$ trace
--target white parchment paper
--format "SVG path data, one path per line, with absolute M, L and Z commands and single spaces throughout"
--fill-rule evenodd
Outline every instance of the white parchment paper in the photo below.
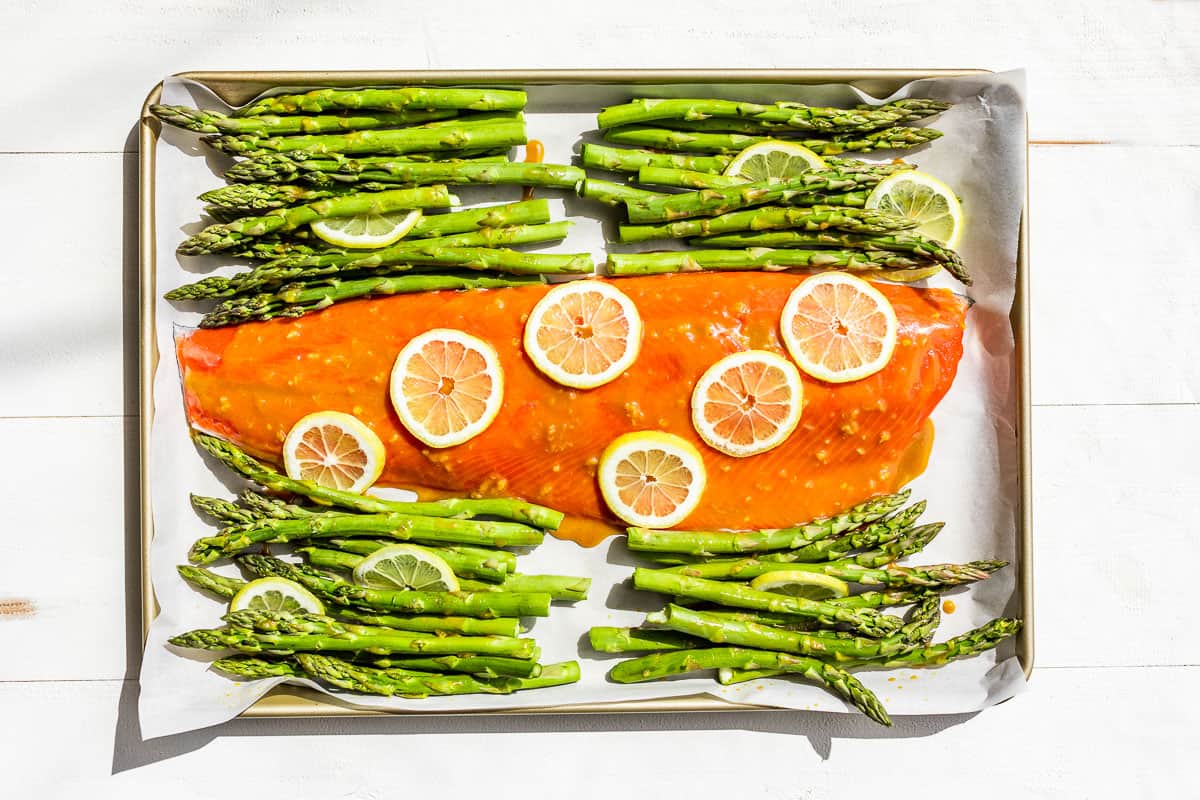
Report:
M 930 501 L 925 520 L 945 520 L 947 529 L 917 558 L 920 564 L 1002 557 L 1015 563 L 1018 504 L 1014 341 L 1009 319 L 1014 293 L 1019 219 L 1026 195 L 1024 75 L 1013 73 L 916 81 L 893 96 L 927 96 L 957 104 L 933 123 L 947 134 L 929 147 L 898 153 L 956 188 L 964 203 L 968 231 L 959 249 L 975 279 L 962 359 L 955 384 L 933 415 L 937 436 L 928 471 L 913 484 L 914 496 Z M 218 257 L 179 259 L 173 251 L 180 240 L 203 227 L 198 194 L 221 184 L 219 174 L 231 162 L 202 145 L 196 135 L 167 128 L 157 146 L 157 342 L 161 358 L 154 384 L 155 413 L 150 460 L 154 532 L 149 564 L 161 613 L 151 625 L 141 672 L 140 718 L 143 736 L 152 738 L 213 725 L 236 716 L 278 681 L 238 683 L 207 668 L 214 655 L 177 650 L 165 642 L 171 635 L 197 627 L 217 627 L 224 606 L 188 586 L 175 572 L 193 541 L 213 530 L 188 505 L 190 492 L 231 498 L 243 485 L 225 469 L 207 462 L 189 441 L 172 341 L 177 329 L 196 325 L 199 311 L 161 301 L 161 293 L 207 274 L 237 271 Z M 410 700 L 339 695 L 343 701 L 375 709 L 430 711 L 520 708 L 708 693 L 734 701 L 778 707 L 844 712 L 853 710 L 823 690 L 790 680 L 769 680 L 721 688 L 709 675 L 633 685 L 612 684 L 604 676 L 616 657 L 590 651 L 585 632 L 593 625 L 637 625 L 645 611 L 662 607 L 661 597 L 631 590 L 626 581 L 637 561 L 617 538 L 590 550 L 548 537 L 544 545 L 522 560 L 521 572 L 587 575 L 594 579 L 589 601 L 558 606 L 530 632 L 543 648 L 543 662 L 579 659 L 583 679 L 574 685 L 501 696 L 484 695 Z M 528 135 L 545 143 L 547 163 L 567 163 L 577 155 L 580 141 L 593 140 L 595 111 L 633 96 L 724 97 L 757 101 L 792 99 L 823 106 L 877 101 L 845 85 L 811 86 L 743 85 L 588 86 L 529 86 Z M 973 712 L 1008 698 L 1025 686 L 1021 670 L 1008 643 L 996 651 L 937 669 L 858 673 L 893 715 Z M 937 640 L 957 635 L 1000 615 L 1021 613 L 1015 593 L 1016 563 L 982 584 L 951 595 L 958 609 L 944 617 Z M 592 252 L 598 264 L 604 262 L 605 230 L 616 217 L 604 207 L 561 191 L 538 190 L 551 201 L 556 220 L 568 216 L 576 223 L 566 241 L 544 249 L 551 252 Z M 171 78 L 165 83 L 162 101 L 224 110 L 224 105 L 201 87 Z M 521 189 L 454 187 L 467 205 L 515 201 Z M 931 283 L 964 290 L 946 276 Z M 217 570 L 236 575 L 234 566 L 219 565 Z

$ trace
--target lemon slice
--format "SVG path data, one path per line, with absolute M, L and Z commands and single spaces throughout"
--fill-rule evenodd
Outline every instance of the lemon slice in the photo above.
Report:
M 766 572 L 751 581 L 750 585 L 753 589 L 812 600 L 822 600 L 837 597 L 846 597 L 849 593 L 849 586 L 845 581 L 820 573 L 795 570 Z
M 353 571 L 354 583 L 371 588 L 390 590 L 407 590 L 441 592 L 459 591 L 459 583 L 450 566 L 441 558 L 428 550 L 409 544 L 397 544 L 381 548 L 365 558 Z
M 697 433 L 712 447 L 731 456 L 744 457 L 766 452 L 784 442 L 798 424 L 802 411 L 803 388 L 800 373 L 790 361 L 770 351 L 748 350 L 726 356 L 708 368 L 697 383 L 692 396 L 692 420 Z
M 554 286 L 532 309 L 524 329 L 524 349 L 537 368 L 556 383 L 577 388 L 593 388 L 613 381 L 633 364 L 639 353 L 643 329 L 641 317 L 633 301 L 613 285 L 596 281 L 575 281 Z
M 827 169 L 827 165 L 821 157 L 807 147 L 783 140 L 767 140 L 744 149 L 725 169 L 722 175 L 752 182 L 771 179 L 786 180 L 795 177 L 806 171 Z
M 330 244 L 349 249 L 369 249 L 385 247 L 403 238 L 422 219 L 422 210 L 413 210 L 379 214 L 368 214 L 346 217 L 324 219 L 311 223 L 310 228 L 317 237 Z
M 626 523 L 639 527 L 666 528 L 679 524 L 694 510 L 700 501 L 706 484 L 706 471 L 701 455 L 692 444 L 678 436 L 658 431 L 644 431 L 622 435 L 609 444 L 601 456 L 598 465 L 598 480 L 602 495 L 611 511 Z
M 246 610 L 293 613 L 307 613 L 324 614 L 325 610 L 323 604 L 304 587 L 292 581 L 279 577 L 267 577 L 248 582 L 231 600 L 229 608 L 231 612 Z
M 305 416 L 292 427 L 284 442 L 283 453 L 286 474 L 291 478 L 312 481 L 323 486 L 360 494 L 373 484 L 381 474 L 386 456 L 383 443 L 371 428 L 352 415 L 335 411 L 322 411 Z
M 800 283 L 789 296 L 781 316 L 781 335 L 789 352 L 801 370 L 815 378 L 832 383 L 850 382 L 870 376 L 886 366 L 895 348 L 898 324 L 894 310 L 885 296 L 868 282 L 847 273 L 827 272 L 810 276 Z
M 906 171 L 889 176 L 875 187 L 866 200 L 865 207 L 917 221 L 918 225 L 915 232 L 939 241 L 952 250 L 957 246 L 963 230 L 963 214 L 961 205 L 953 190 L 943 182 L 929 174 L 917 171 Z
M 415 437 L 431 447 L 443 448 L 461 444 L 480 434 L 496 419 L 502 404 L 504 380 L 498 354 L 490 344 L 463 331 L 452 329 L 433 329 L 412 339 L 399 353 L 392 370 L 390 384 L 390 398 L 402 424 Z

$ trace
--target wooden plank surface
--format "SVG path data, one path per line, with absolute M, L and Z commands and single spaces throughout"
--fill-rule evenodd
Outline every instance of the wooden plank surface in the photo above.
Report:
M 1191 586 L 1162 567 L 1200 557 L 1196 524 L 1200 315 L 1190 243 L 1199 217 L 1200 3 L 1181 0 L 957 3 L 949 0 L 809 8 L 792 3 L 580 3 L 563 15 L 534 0 L 484 6 L 456 0 L 427 5 L 226 0 L 94 3 L 17 0 L 0 7 L 0 65 L 11 78 L 0 142 L 0 218 L 6 223 L 0 328 L 0 435 L 9 457 L 3 472 L 6 524 L 0 536 L 0 704 L 9 736 L 0 756 L 3 797 L 195 797 L 384 798 L 406 793 L 526 798 L 568 789 L 572 797 L 837 798 L 896 791 L 897 772 L 863 765 L 921 765 L 909 774 L 973 797 L 1185 797 L 1198 714 L 1200 649 L 1187 626 Z M 418 68 L 425 67 L 1026 67 L 1030 74 L 1031 153 L 1038 668 L 1028 693 L 976 716 L 908 719 L 883 734 L 859 719 L 800 713 L 467 720 L 238 721 L 213 730 L 142 743 L 136 729 L 137 666 L 135 392 L 135 167 L 131 131 L 144 94 L 164 74 L 198 68 Z M 499 765 L 497 779 L 472 765 Z

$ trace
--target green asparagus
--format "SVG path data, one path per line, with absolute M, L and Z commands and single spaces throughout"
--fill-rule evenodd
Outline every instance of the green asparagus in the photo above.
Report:
M 992 649 L 1019 631 L 1022 624 L 1021 620 L 1001 617 L 967 633 L 938 644 L 932 644 L 888 659 L 859 661 L 843 664 L 847 668 L 885 669 L 938 667 L 959 659 L 973 656 Z M 747 668 L 721 669 L 720 682 L 726 685 L 783 674 L 775 669 Z
M 306 205 L 272 210 L 260 216 L 247 218 L 226 224 L 212 225 L 185 240 L 176 250 L 180 255 L 198 255 L 215 253 L 235 247 L 247 239 L 273 233 L 288 231 L 323 219 L 386 213 L 415 208 L 439 208 L 451 206 L 456 201 L 443 184 L 412 189 L 401 189 L 379 192 L 367 192 L 323 199 Z
M 620 662 L 608 673 L 611 679 L 620 683 L 648 681 L 683 673 L 710 669 L 771 670 L 799 674 L 824 687 L 853 704 L 874 720 L 885 725 L 891 725 L 890 718 L 873 693 L 841 667 L 812 658 L 776 652 L 728 647 L 658 653 Z
M 860 173 L 850 176 L 828 171 L 809 171 L 785 180 L 771 179 L 747 183 L 738 183 L 722 188 L 707 188 L 685 193 L 665 195 L 644 199 L 626 200 L 630 222 L 640 224 L 668 222 L 700 216 L 717 216 L 750 207 L 776 203 L 787 203 L 792 196 L 816 191 L 831 192 L 851 191 L 860 188 Z
M 944 587 L 985 580 L 992 573 L 1005 566 L 1006 562 L 981 561 L 964 564 L 943 564 L 918 567 L 903 567 L 890 564 L 883 568 L 865 567 L 854 563 L 853 559 L 820 563 L 795 563 L 783 564 L 752 559 L 724 560 L 667 568 L 665 572 L 711 581 L 732 580 L 749 580 L 759 576 L 776 572 L 805 572 L 828 575 L 844 581 L 871 586 L 885 586 L 890 588 L 911 587 Z
M 398 127 L 436 120 L 441 120 L 458 116 L 456 110 L 431 110 L 415 109 L 392 113 L 379 113 L 344 115 L 298 116 L 265 115 L 254 117 L 232 117 L 217 111 L 196 109 L 183 106 L 154 104 L 149 109 L 154 116 L 168 124 L 198 133 L 269 136 L 323 133 Z
M 237 558 L 239 564 L 260 577 L 279 576 L 300 583 L 321 598 L 338 605 L 412 614 L 440 614 L 477 617 L 487 619 L 499 617 L 549 616 L 551 597 L 547 594 L 524 594 L 500 592 L 452 593 L 376 590 L 333 579 L 306 566 L 291 564 L 268 556 L 244 555 Z
M 619 240 L 623 243 L 636 243 L 654 239 L 683 238 L 735 232 L 783 229 L 796 229 L 806 231 L 839 230 L 856 233 L 889 233 L 913 228 L 917 224 L 911 220 L 870 210 L 825 206 L 802 208 L 764 206 L 713 217 L 691 219 L 653 225 L 620 225 Z
M 283 169 L 271 170 L 269 164 L 259 164 L 256 171 L 271 185 L 283 183 L 278 179 L 297 180 L 327 189 L 362 184 L 381 186 L 392 184 L 419 185 L 438 183 L 450 184 L 517 185 L 575 189 L 587 176 L 579 167 L 551 164 L 515 162 L 440 161 L 431 163 L 417 163 L 372 159 L 373 163 L 367 164 L 353 160 L 309 160 L 294 162 L 294 172 Z M 237 174 L 247 173 L 250 168 L 243 167 Z
M 516 637 L 521 633 L 520 619 L 509 617 L 486 619 L 456 616 L 407 616 L 383 614 L 343 607 L 337 607 L 326 611 L 330 616 L 342 621 L 363 625 L 426 633 L 453 633 L 470 636 L 493 636 Z
M 626 184 L 611 182 L 592 178 L 588 178 L 582 182 L 579 192 L 582 197 L 597 200 L 607 205 L 614 206 L 629 202 L 648 201 L 666 196 Z
M 498 582 L 507 574 L 515 572 L 517 568 L 517 559 L 513 553 L 503 550 L 455 545 L 447 546 L 423 546 L 447 560 L 455 570 L 464 569 L 463 576 Z M 333 547 L 339 550 L 360 555 L 368 555 L 385 546 L 391 546 L 392 541 L 353 538 L 355 539 L 334 539 L 322 541 L 323 546 Z
M 300 94 L 284 94 L 261 98 L 233 112 L 236 117 L 245 117 L 275 114 L 319 113 L 327 111 L 350 111 L 373 110 L 395 112 L 441 109 L 477 111 L 521 110 L 525 107 L 526 93 L 518 90 L 427 87 L 403 87 L 398 88 L 338 89 L 330 88 L 318 89 Z
M 688 170 L 709 173 L 721 173 L 733 159 L 731 156 L 720 155 L 710 156 L 668 153 L 620 148 L 613 148 L 591 143 L 584 143 L 581 149 L 581 160 L 584 167 L 614 171 L 638 172 L 642 168 L 647 166 Z
M 611 142 L 648 148 L 695 153 L 736 153 L 752 145 L 771 140 L 767 136 L 732 133 L 686 132 L 636 125 L 604 130 L 604 138 Z M 885 149 L 902 149 L 920 146 L 941 136 L 941 132 L 931 128 L 892 127 L 868 133 L 837 136 L 825 139 L 791 139 L 821 156 L 855 152 L 865 153 Z
M 729 606 L 809 617 L 827 617 L 850 626 L 865 635 L 880 638 L 893 634 L 903 624 L 899 618 L 887 616 L 871 609 L 857 609 L 791 596 L 760 591 L 739 584 L 695 578 L 674 573 L 637 568 L 634 573 L 635 588 L 680 597 L 692 598 Z
M 298 654 L 295 658 L 307 676 L 346 690 L 389 696 L 397 695 L 414 698 L 435 695 L 453 695 L 478 693 L 505 694 L 520 690 L 550 687 L 577 682 L 580 677 L 578 662 L 543 665 L 538 676 L 529 678 L 502 677 L 494 678 L 479 678 L 463 675 L 441 675 L 400 670 L 383 670 L 355 665 L 345 660 L 312 654 Z
M 887 235 L 866 235 L 837 232 L 806 232 L 786 230 L 782 231 L 733 233 L 689 239 L 688 244 L 696 247 L 741 248 L 757 247 L 786 248 L 838 247 L 877 251 L 907 252 L 921 258 L 936 261 L 947 266 L 953 265 L 960 271 L 963 267 L 961 258 L 956 252 L 929 238 L 916 233 L 906 233 Z
M 903 506 L 910 496 L 910 491 L 906 489 L 898 493 L 873 498 L 831 517 L 814 520 L 791 528 L 760 531 L 667 531 L 633 527 L 627 529 L 629 549 L 636 551 L 682 553 L 704 556 L 725 553 L 738 553 L 801 548 L 820 540 L 838 535 L 863 525 L 873 523 L 884 518 Z
M 563 514 L 552 509 L 518 500 L 498 498 L 454 498 L 425 502 L 407 502 L 393 501 L 331 489 L 309 481 L 293 479 L 251 457 L 232 444 L 208 435 L 196 434 L 192 438 L 200 448 L 228 468 L 271 491 L 294 494 L 319 502 L 369 514 L 392 513 L 439 517 L 470 518 L 476 516 L 493 516 L 550 530 L 556 530 L 563 520 Z
M 769 104 L 763 104 L 715 99 L 676 99 L 638 98 L 627 104 L 605 108 L 597 117 L 598 128 L 606 129 L 622 125 L 650 122 L 703 120 L 717 118 L 752 121 L 794 130 L 826 133 L 871 131 L 896 124 L 904 116 L 899 110 L 881 109 L 846 109 L 808 106 L 800 103 L 782 101 Z
M 303 152 L 313 154 L 372 155 L 403 155 L 409 153 L 440 152 L 452 153 L 465 150 L 504 148 L 525 144 L 527 140 L 524 120 L 471 124 L 468 117 L 461 124 L 451 127 L 418 127 L 356 131 L 348 133 L 286 136 L 220 135 L 205 137 L 204 141 L 216 149 L 231 155 L 253 156 L 271 152 Z
M 880 272 L 884 278 L 891 271 L 906 271 L 944 265 L 932 260 L 883 251 L 775 249 L 763 248 L 749 248 L 742 250 L 726 250 L 718 249 L 639 253 L 609 253 L 607 273 L 614 276 L 633 276 L 702 271 L 745 271 L 749 270 L 782 271 L 794 269 L 835 269 L 859 272 Z

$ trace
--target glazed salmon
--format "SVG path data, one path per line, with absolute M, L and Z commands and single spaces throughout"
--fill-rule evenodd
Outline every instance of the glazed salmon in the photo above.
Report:
M 306 317 L 192 332 L 179 339 L 178 349 L 188 416 L 194 427 L 225 437 L 257 456 L 280 463 L 282 442 L 293 423 L 315 410 L 338 410 L 358 416 L 378 433 L 388 449 L 381 485 L 520 497 L 592 520 L 610 520 L 594 478 L 598 456 L 614 437 L 630 431 L 658 429 L 686 437 L 702 451 L 710 480 L 701 502 L 681 528 L 779 528 L 838 511 L 874 495 L 894 491 L 922 470 L 931 439 L 927 418 L 952 384 L 961 354 L 967 301 L 946 290 L 875 283 L 895 308 L 899 325 L 895 353 L 885 369 L 858 382 L 836 385 L 805 378 L 803 415 L 794 433 L 773 451 L 747 458 L 733 458 L 705 446 L 690 424 L 690 393 L 698 377 L 719 358 L 741 349 L 760 348 L 786 355 L 778 333 L 779 316 L 789 294 L 804 276 L 779 273 L 714 273 L 619 279 L 616 284 L 636 303 L 645 324 L 643 346 L 635 364 L 615 381 L 592 390 L 574 390 L 555 384 L 535 369 L 521 349 L 523 321 L 548 288 L 541 286 L 397 296 L 344 303 Z M 402 427 L 388 399 L 389 373 L 397 353 L 413 336 L 435 327 L 457 328 L 490 342 L 498 351 L 506 382 L 503 407 L 491 427 L 464 445 L 437 451 L 422 444 Z M 563 535 L 595 543 L 596 527 L 566 525 Z

